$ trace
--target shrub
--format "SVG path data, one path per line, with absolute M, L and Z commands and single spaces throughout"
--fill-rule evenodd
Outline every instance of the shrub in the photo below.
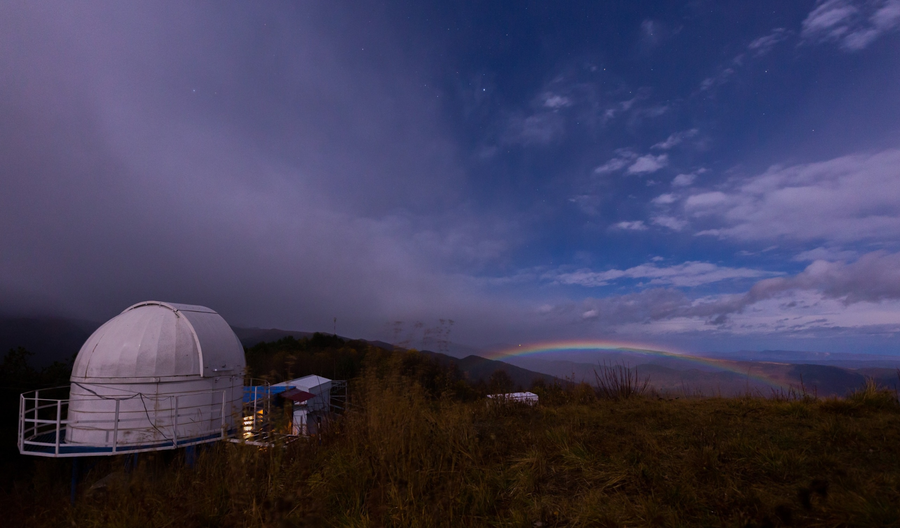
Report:
M 878 386 L 875 381 L 870 378 L 867 379 L 865 387 L 850 393 L 847 397 L 847 401 L 867 409 L 876 409 L 880 410 L 895 409 L 900 409 L 900 403 L 898 403 L 897 396 L 895 392 L 889 389 Z
M 595 392 L 598 398 L 619 400 L 643 395 L 648 389 L 650 382 L 650 377 L 639 379 L 637 372 L 621 364 L 612 364 L 604 363 L 594 370 L 595 378 Z

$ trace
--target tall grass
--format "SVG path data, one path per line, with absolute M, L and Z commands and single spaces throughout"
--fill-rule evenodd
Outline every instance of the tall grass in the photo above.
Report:
M 326 436 L 267 449 L 223 442 L 203 451 L 193 469 L 185 466 L 179 453 L 142 455 L 138 467 L 110 488 L 89 491 L 100 478 L 124 467 L 121 459 L 103 459 L 83 478 L 75 506 L 68 505 L 68 462 L 41 459 L 34 477 L 21 482 L 0 501 L 8 526 L 730 526 L 897 526 L 900 522 L 900 405 L 875 387 L 839 400 L 736 398 L 668 400 L 643 396 L 634 389 L 627 397 L 599 398 L 592 387 L 569 385 L 543 388 L 541 405 L 486 405 L 483 400 L 465 401 L 418 384 L 399 364 L 369 369 L 353 383 L 351 409 Z

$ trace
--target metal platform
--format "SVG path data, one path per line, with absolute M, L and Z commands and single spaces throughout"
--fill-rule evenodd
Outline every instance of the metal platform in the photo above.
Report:
M 203 421 L 207 426 L 197 434 L 178 436 L 179 425 L 198 425 L 187 409 L 179 408 L 178 397 L 196 397 L 197 392 L 183 395 L 169 393 L 163 397 L 169 400 L 165 405 L 152 405 L 155 395 L 139 395 L 151 403 L 147 408 L 145 431 L 148 441 L 137 442 L 124 440 L 120 431 L 125 429 L 127 422 L 135 422 L 125 413 L 120 413 L 120 403 L 136 396 L 132 395 L 119 398 L 105 398 L 115 403 L 115 411 L 111 419 L 90 421 L 89 426 L 99 431 L 107 431 L 111 439 L 103 445 L 90 445 L 67 441 L 69 398 L 69 386 L 38 390 L 21 394 L 18 425 L 18 446 L 20 454 L 54 458 L 94 456 L 110 456 L 152 451 L 169 450 L 222 440 L 261 446 L 270 446 L 276 443 L 289 443 L 296 439 L 297 435 L 276 431 L 273 418 L 273 401 L 279 392 L 263 380 L 250 380 L 251 385 L 243 388 L 243 408 L 240 416 L 231 421 L 224 411 L 226 407 L 225 394 L 221 390 L 208 391 L 210 401 L 219 401 L 208 420 Z M 343 414 L 347 404 L 347 381 L 333 379 L 330 394 L 330 406 L 324 416 L 329 419 L 336 414 Z
M 87 446 L 79 444 L 66 444 L 65 439 L 65 430 L 61 429 L 59 436 L 59 443 L 55 432 L 46 433 L 24 440 L 20 445 L 20 453 L 31 455 L 57 458 L 64 457 L 101 456 L 173 449 L 221 440 L 234 434 L 233 430 L 227 435 L 217 433 L 201 437 L 182 440 L 140 445 L 94 446 Z
M 119 416 L 119 402 L 115 402 L 115 414 L 111 420 L 92 421 L 90 427 L 111 432 L 111 441 L 102 445 L 90 445 L 67 442 L 66 435 L 69 422 L 67 417 L 70 400 L 66 398 L 53 398 L 43 396 L 67 394 L 69 386 L 34 391 L 21 394 L 18 427 L 18 446 L 20 454 L 56 458 L 66 457 L 105 456 L 174 449 L 226 439 L 234 436 L 238 432 L 230 424 L 224 412 L 225 407 L 224 396 L 216 414 L 203 422 L 205 429 L 188 436 L 178 437 L 178 425 L 187 424 L 196 426 L 193 416 L 179 413 L 176 405 L 174 414 L 168 408 L 165 416 L 158 416 L 149 409 L 147 413 L 147 441 L 135 442 L 124 441 L 119 434 L 119 423 L 128 419 Z M 218 399 L 222 391 L 209 391 L 209 397 Z M 178 395 L 166 395 L 167 398 L 178 398 Z

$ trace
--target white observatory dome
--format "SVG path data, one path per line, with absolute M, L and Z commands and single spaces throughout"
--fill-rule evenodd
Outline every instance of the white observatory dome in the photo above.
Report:
M 229 373 L 240 374 L 245 365 L 244 352 L 241 344 L 225 320 L 214 311 L 206 307 L 149 301 L 133 305 L 103 325 L 92 334 L 79 351 L 73 367 L 72 380 L 86 382 L 115 380 L 120 383 L 182 379 L 189 377 L 214 377 Z
M 73 368 L 65 442 L 124 451 L 149 449 L 154 445 L 174 447 L 218 439 L 234 429 L 241 411 L 245 362 L 243 347 L 225 320 L 207 307 L 148 301 L 133 305 L 97 329 L 87 340 L 77 355 Z

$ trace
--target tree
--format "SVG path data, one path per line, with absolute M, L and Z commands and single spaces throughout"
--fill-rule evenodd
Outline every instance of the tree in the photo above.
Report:
M 0 384 L 4 387 L 22 387 L 34 385 L 38 377 L 38 372 L 28 364 L 29 357 L 34 355 L 23 347 L 18 347 L 8 351 L 0 365 Z

